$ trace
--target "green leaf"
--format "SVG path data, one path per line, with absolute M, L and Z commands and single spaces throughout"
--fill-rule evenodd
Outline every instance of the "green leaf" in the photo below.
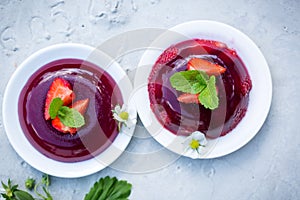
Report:
M 51 102 L 49 108 L 49 114 L 51 118 L 52 119 L 53 119 L 57 116 L 58 112 L 63 105 L 63 102 L 61 98 L 57 97 L 58 98 L 54 98 Z
M 173 88 L 174 88 L 179 91 L 189 93 L 193 92 L 192 91 L 192 87 L 195 83 L 199 83 L 202 84 L 202 83 L 199 79 L 203 78 L 202 77 L 202 76 L 198 74 L 202 73 L 196 70 L 191 70 L 189 71 L 185 71 L 177 72 L 170 77 L 170 82 Z
M 199 74 L 196 76 L 196 78 L 200 83 L 201 84 L 205 84 L 206 86 L 208 79 L 209 81 L 209 77 L 205 72 L 196 70 Z
M 15 190 L 14 194 L 17 200 L 33 200 L 35 199 L 31 196 L 33 195 L 31 195 L 27 192 L 20 190 L 16 191 Z
M 61 121 L 65 126 L 73 128 L 78 128 L 84 125 L 85 123 L 84 117 L 81 114 L 81 113 L 74 109 L 64 106 L 63 106 L 59 109 L 58 114 L 58 116 Z
M 5 194 L 6 193 L 1 193 L 1 195 L 3 198 L 8 200 L 10 199 L 12 199 Z
M 207 84 L 207 86 L 200 94 L 198 98 L 199 98 L 199 100 L 204 107 L 213 110 L 217 108 L 219 104 L 219 99 L 217 95 L 217 92 L 215 84 L 216 82 L 215 76 L 211 76 Z
M 127 200 L 130 195 L 131 191 L 132 185 L 126 181 L 122 180 L 119 181 L 116 177 L 110 178 L 112 177 L 106 176 L 108 177 L 102 178 L 97 182 L 96 182 L 90 190 L 85 196 L 84 200 Z
M 8 189 L 8 186 L 1 181 L 2 186 L 5 190 Z
M 192 94 L 196 94 L 200 93 L 204 88 L 205 90 L 206 85 L 200 84 L 201 83 L 196 83 L 192 85 L 191 92 Z

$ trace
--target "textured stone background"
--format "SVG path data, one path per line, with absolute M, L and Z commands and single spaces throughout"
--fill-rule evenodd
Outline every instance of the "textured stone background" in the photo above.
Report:
M 299 75 L 300 71 L 298 62 L 300 51 L 299 35 L 300 27 L 300 0 L 267 0 L 263 1 L 249 0 L 223 0 L 197 1 L 151 0 L 147 1 L 131 0 L 76 0 L 72 1 L 56 0 L 0 0 L 0 112 L 2 112 L 2 101 L 5 87 L 12 74 L 21 62 L 35 51 L 53 44 L 64 42 L 73 42 L 96 46 L 114 36 L 123 32 L 146 27 L 159 28 L 169 28 L 175 25 L 189 20 L 208 19 L 215 20 L 227 23 L 241 30 L 254 40 L 265 56 L 268 62 L 272 76 L 274 88 L 272 106 L 268 117 L 263 127 L 253 140 L 240 150 L 225 157 L 211 160 L 193 160 L 186 158 L 182 158 L 162 169 L 152 173 L 138 174 L 125 173 L 111 168 L 107 168 L 95 174 L 86 177 L 73 179 L 65 179 L 53 177 L 50 189 L 55 199 L 74 200 L 81 199 L 95 181 L 104 176 L 109 175 L 128 180 L 133 184 L 131 199 L 147 200 L 160 199 L 196 200 L 201 199 L 228 199 L 232 200 L 251 199 L 300 199 L 300 175 L 299 171 L 300 161 L 299 151 L 300 143 L 300 132 L 297 126 L 300 108 L 299 103 L 300 95 L 298 91 L 300 83 Z M 42 173 L 29 166 L 17 155 L 9 143 L 0 117 L 0 179 L 5 181 L 10 177 L 16 183 L 23 186 L 23 181 L 29 176 L 40 179 Z M 150 138 L 142 140 L 133 139 L 127 150 L 137 151 L 146 151 L 161 147 L 158 143 Z M 138 62 L 138 57 L 134 56 L 129 59 L 120 60 L 120 64 L 130 73 Z M 140 123 L 135 133 L 147 133 Z M 172 157 L 172 152 L 166 152 Z

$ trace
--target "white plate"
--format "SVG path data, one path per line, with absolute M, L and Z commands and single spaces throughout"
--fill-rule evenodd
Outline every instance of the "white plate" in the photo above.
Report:
M 144 125 L 153 137 L 161 144 L 170 150 L 178 154 L 193 158 L 215 158 L 229 154 L 237 150 L 246 144 L 257 134 L 264 122 L 268 114 L 270 108 L 272 96 L 272 83 L 268 65 L 262 53 L 252 40 L 243 33 L 236 29 L 228 25 L 213 21 L 205 21 L 191 21 L 176 26 L 168 30 L 157 39 L 153 43 L 143 55 L 140 61 L 135 81 L 135 87 L 136 91 L 134 96 L 140 118 Z M 156 60 L 161 53 L 168 47 L 181 41 L 187 40 L 192 38 L 209 39 L 224 42 L 230 48 L 235 49 L 237 53 L 243 61 L 249 73 L 253 85 L 250 94 L 248 109 L 245 116 L 237 126 L 228 135 L 213 140 L 209 140 L 205 151 L 199 156 L 186 151 L 182 143 L 186 138 L 181 136 L 176 136 L 169 131 L 163 128 L 154 115 L 151 110 L 147 88 L 147 79 Z
M 9 141 L 17 153 L 28 163 L 35 168 L 43 172 L 53 176 L 71 178 L 85 176 L 96 172 L 104 168 L 109 165 L 120 156 L 130 142 L 135 127 L 136 111 L 135 107 L 130 101 L 130 94 L 132 90 L 132 86 L 130 81 L 125 73 L 119 65 L 106 55 L 95 48 L 79 44 L 58 44 L 38 51 L 25 60 L 17 69 L 9 81 L 4 95 L 3 106 L 3 121 Z M 121 91 L 124 101 L 131 113 L 130 117 L 134 122 L 134 126 L 127 128 L 123 127 L 121 131 L 110 146 L 106 150 L 95 157 L 84 161 L 71 163 L 61 162 L 48 158 L 35 149 L 29 142 L 23 132 L 19 123 L 18 112 L 18 98 L 22 89 L 31 75 L 38 69 L 46 64 L 63 58 L 74 58 L 88 61 L 98 66 L 103 66 L 104 70 L 109 73 L 118 85 Z

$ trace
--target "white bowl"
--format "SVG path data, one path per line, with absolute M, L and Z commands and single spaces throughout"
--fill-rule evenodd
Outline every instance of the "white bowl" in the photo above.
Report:
M 96 172 L 104 168 L 109 165 L 118 158 L 130 142 L 134 129 L 134 127 L 122 129 L 113 142 L 106 150 L 95 157 L 84 161 L 71 163 L 56 161 L 45 156 L 34 148 L 27 139 L 23 132 L 19 122 L 18 109 L 18 101 L 20 93 L 27 81 L 34 72 L 46 64 L 59 59 L 70 58 L 85 60 L 103 68 L 107 72 L 108 72 L 118 85 L 121 91 L 124 102 L 132 112 L 131 118 L 136 118 L 136 112 L 135 107 L 130 101 L 130 94 L 132 90 L 132 85 L 126 74 L 118 64 L 105 54 L 94 48 L 85 45 L 77 44 L 58 44 L 40 50 L 29 57 L 19 66 L 9 81 L 4 95 L 3 104 L 3 121 L 8 138 L 15 151 L 28 163 L 35 168 L 50 175 L 69 178 L 85 176 Z M 121 80 L 123 84 L 118 84 Z
M 268 114 L 270 108 L 272 96 L 272 83 L 268 65 L 262 53 L 252 40 L 242 32 L 228 25 L 219 22 L 202 20 L 200 21 L 192 21 L 177 25 L 167 31 L 154 41 L 152 45 L 143 55 L 140 61 L 135 81 L 135 100 L 140 118 L 144 125 L 153 137 L 161 144 L 170 150 L 178 154 L 193 158 L 215 158 L 229 154 L 237 150 L 249 142 L 258 132 L 262 126 Z M 168 47 L 179 42 L 193 38 L 206 39 L 219 41 L 225 43 L 230 48 L 234 49 L 243 61 L 249 73 L 252 83 L 252 88 L 249 101 L 248 110 L 245 116 L 236 127 L 229 134 L 209 141 L 207 147 L 207 151 L 201 155 L 196 155 L 186 151 L 182 144 L 186 137 L 174 135 L 169 131 L 162 127 L 151 110 L 147 88 L 147 80 L 145 77 L 149 76 L 152 67 L 160 54 Z

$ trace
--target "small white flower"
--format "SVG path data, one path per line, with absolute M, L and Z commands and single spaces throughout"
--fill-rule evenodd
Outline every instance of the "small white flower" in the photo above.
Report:
M 123 103 L 122 108 L 120 105 L 116 105 L 114 109 L 113 111 L 112 109 L 114 119 L 117 121 L 118 121 L 118 127 L 120 131 L 121 127 L 121 126 L 123 122 L 125 126 L 130 127 L 134 124 L 133 120 L 130 118 L 130 114 L 126 109 L 126 107 Z
M 191 135 L 187 137 L 183 144 L 186 146 L 186 150 L 189 151 L 196 152 L 200 155 L 204 148 L 207 143 L 207 142 L 206 138 L 204 134 L 198 131 L 196 131 L 191 134 Z

